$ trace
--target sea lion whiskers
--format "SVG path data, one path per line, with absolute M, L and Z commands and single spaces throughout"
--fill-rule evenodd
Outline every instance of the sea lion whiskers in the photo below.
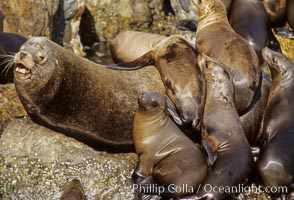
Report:
M 9 70 L 13 65 L 14 64 L 13 59 L 14 56 L 12 55 L 0 55 L 0 58 L 4 58 L 2 62 L 1 61 L 0 65 L 7 63 L 6 65 L 1 72 L 2 75 L 4 72 L 6 77 Z

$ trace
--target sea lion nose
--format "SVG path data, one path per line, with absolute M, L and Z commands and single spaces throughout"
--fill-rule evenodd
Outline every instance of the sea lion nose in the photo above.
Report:
M 28 54 L 24 52 L 20 52 L 20 60 L 21 60 Z

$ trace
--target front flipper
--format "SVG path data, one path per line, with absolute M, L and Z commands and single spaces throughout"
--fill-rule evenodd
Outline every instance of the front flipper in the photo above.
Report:
M 207 140 L 202 139 L 204 140 L 202 140 L 202 145 L 204 148 L 207 154 L 209 161 L 211 165 L 212 167 L 217 159 L 217 152 L 214 147 L 213 149 L 211 143 L 211 142 Z
M 157 194 L 152 191 L 156 191 L 157 184 L 155 182 L 152 176 L 142 177 L 137 177 L 138 175 L 134 172 L 132 176 L 133 182 L 135 178 L 137 180 L 136 183 L 133 183 L 134 199 L 135 200 L 157 200 L 161 199 L 161 197 L 156 195 Z
M 109 69 L 118 70 L 136 70 L 153 64 L 152 53 L 152 51 L 149 51 L 149 52 L 140 57 L 135 60 L 131 62 L 123 63 L 119 63 L 105 66 L 105 68 Z
M 167 110 L 167 114 L 172 118 L 174 122 L 180 126 L 184 126 L 184 123 L 178 113 L 177 109 L 174 104 L 168 96 L 166 94 L 166 100 Z

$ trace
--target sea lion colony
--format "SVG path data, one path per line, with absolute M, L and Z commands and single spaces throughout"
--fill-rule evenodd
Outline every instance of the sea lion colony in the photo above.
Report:
M 106 68 L 138 71 L 115 72 L 76 56 L 67 51 L 45 38 L 31 38 L 21 48 L 14 58 L 15 68 L 14 72 L 16 89 L 27 112 L 35 122 L 66 134 L 100 150 L 112 152 L 132 152 L 134 146 L 139 158 L 138 165 L 132 177 L 134 183 L 147 187 L 154 184 L 164 187 L 164 192 L 160 195 L 167 197 L 189 199 L 226 199 L 231 193 L 206 192 L 202 185 L 231 187 L 250 182 L 254 167 L 253 156 L 250 145 L 258 145 L 261 149 L 261 154 L 256 159 L 258 173 L 263 186 L 286 186 L 290 193 L 293 189 L 294 168 L 293 164 L 294 154 L 291 146 L 294 141 L 293 126 L 294 100 L 293 95 L 294 65 L 282 53 L 263 48 L 260 60 L 251 45 L 234 31 L 228 21 L 226 7 L 220 0 L 193 0 L 200 16 L 196 33 L 197 42 L 194 49 L 179 36 L 167 37 L 152 35 L 150 43 L 144 41 L 141 53 L 128 60 L 129 57 L 119 58 L 121 52 L 126 57 L 124 43 L 111 47 L 118 61 L 126 61 Z M 200 145 L 194 143 L 181 132 L 181 125 L 188 126 L 192 133 L 201 135 Z M 193 188 L 192 192 L 179 192 L 168 189 L 169 184 L 181 185 L 186 183 Z M 270 68 L 272 81 L 263 75 L 259 62 L 262 58 Z M 135 191 L 136 200 L 158 194 Z M 140 33 L 135 33 L 131 36 L 135 38 L 139 34 L 137 42 L 146 37 Z M 153 68 L 139 69 L 154 64 L 160 75 Z M 185 118 L 187 110 L 192 113 Z M 134 113 L 133 134 L 131 130 Z M 146 92 L 140 95 L 143 91 L 152 91 L 161 93 Z M 135 103 L 138 97 L 139 108 Z M 136 54 L 136 49 L 130 49 Z M 82 94 L 77 98 L 76 93 Z

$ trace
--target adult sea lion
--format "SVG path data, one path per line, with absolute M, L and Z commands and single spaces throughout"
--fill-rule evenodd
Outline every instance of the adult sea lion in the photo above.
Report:
M 272 27 L 280 27 L 285 25 L 286 21 L 286 12 L 287 0 L 263 0 L 263 3 L 270 21 Z
M 98 150 L 105 150 L 109 152 L 125 152 L 134 151 L 131 127 L 132 127 L 132 120 L 136 107 L 136 100 L 138 95 L 143 91 L 149 90 L 161 92 L 165 92 L 158 72 L 153 68 L 148 68 L 133 72 L 118 72 L 106 69 L 102 66 L 77 56 L 49 40 L 43 37 L 32 37 L 21 47 L 19 52 L 15 56 L 14 61 L 16 65 L 14 73 L 14 80 L 17 92 L 24 107 L 34 122 L 45 126 L 75 138 Z M 138 80 L 143 81 L 138 85 Z
M 13 81 L 13 71 L 14 67 L 12 62 L 9 62 L 13 56 L 13 54 L 17 53 L 20 47 L 27 39 L 24 37 L 20 35 L 11 33 L 1 32 L 0 30 L 0 83 L 12 83 Z
M 177 115 L 177 111 L 171 106 L 168 106 L 168 110 L 171 116 L 179 124 L 190 125 L 191 123 L 193 127 L 198 127 L 203 112 L 205 93 L 205 86 L 204 81 L 197 63 L 197 53 L 193 47 L 182 37 L 178 35 L 173 35 L 163 40 L 154 47 L 153 49 L 134 61 L 127 63 L 121 63 L 107 66 L 108 69 L 131 70 L 142 68 L 146 66 L 153 65 L 158 69 L 165 87 L 167 94 L 179 112 L 180 116 Z
M 280 53 L 272 51 L 266 47 L 263 51 L 263 55 L 264 59 L 268 64 L 270 68 L 272 76 L 272 82 L 270 90 L 270 96 L 268 100 L 267 107 L 264 117 L 263 126 L 263 133 L 265 137 L 265 148 L 262 150 L 260 158 L 258 162 L 258 170 L 262 180 L 266 186 L 288 186 L 288 192 L 294 189 L 294 184 L 293 180 L 294 176 L 294 151 L 293 149 L 294 137 L 294 65 L 290 60 Z
M 135 31 L 126 31 L 124 32 L 120 32 L 110 43 L 110 50 L 112 58 L 115 63 L 121 63 L 130 62 L 140 57 L 151 50 L 159 43 L 164 39 L 168 37 L 161 35 Z
M 200 149 L 200 146 L 194 143 L 187 137 L 184 134 L 170 118 L 166 113 L 166 99 L 161 94 L 152 92 L 146 92 L 138 97 L 139 108 L 135 114 L 133 125 L 133 135 L 136 152 L 139 158 L 133 177 L 138 177 L 140 180 L 150 176 L 153 176 L 156 182 L 162 186 L 169 187 L 182 188 L 182 190 L 168 191 L 171 192 L 164 195 L 171 197 L 177 197 L 182 196 L 188 193 L 183 187 L 189 187 L 191 192 L 195 191 L 199 184 L 202 182 L 206 175 L 207 171 L 207 166 L 206 159 L 203 153 Z
M 239 114 L 243 114 L 247 112 L 256 95 L 256 91 L 260 86 L 260 76 L 259 61 L 255 51 L 248 43 L 248 42 L 233 30 L 228 21 L 224 4 L 219 0 L 193 0 L 199 14 L 198 27 L 196 33 L 196 48 L 199 53 L 204 53 L 222 62 L 226 66 L 232 75 L 235 91 L 235 105 Z
M 264 47 L 268 46 L 269 42 L 269 34 L 272 34 L 270 27 L 270 23 L 265 9 L 261 0 L 252 0 L 248 1 L 240 0 L 234 0 L 232 6 L 229 20 L 230 24 L 235 31 L 240 35 L 247 40 L 250 45 L 254 48 L 259 58 L 260 63 L 262 63 L 262 57 L 261 52 Z
M 234 90 L 231 76 L 229 72 L 222 63 L 202 54 L 198 55 L 199 61 L 199 65 L 203 72 L 206 80 L 207 88 L 206 100 L 201 128 L 202 128 L 202 144 L 208 154 L 210 163 L 212 164 L 212 167 L 204 181 L 201 185 L 199 192 L 183 199 L 202 199 L 206 198 L 219 200 L 224 198 L 230 194 L 219 192 L 220 187 L 231 187 L 241 183 L 246 179 L 251 171 L 253 161 L 251 149 L 247 140 L 240 122 L 239 116 L 235 107 L 234 98 Z M 214 189 L 215 190 L 210 190 L 207 186 Z

